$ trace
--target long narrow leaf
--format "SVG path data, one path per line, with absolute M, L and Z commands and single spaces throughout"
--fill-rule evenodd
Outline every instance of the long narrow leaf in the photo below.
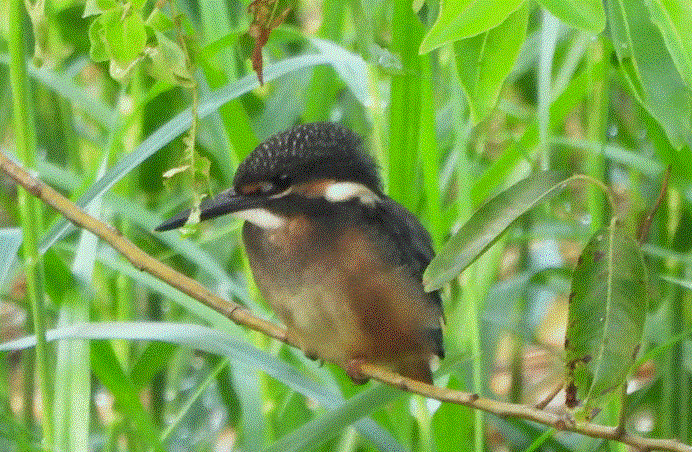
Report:
M 77 206 L 84 207 L 96 197 L 102 194 L 157 151 L 177 137 L 191 126 L 192 112 L 188 109 L 173 118 L 150 135 L 131 153 L 127 155 L 112 167 L 109 171 L 87 190 L 77 202 Z M 235 81 L 212 93 L 206 98 L 201 100 L 198 113 L 200 119 L 205 117 L 229 101 L 237 98 L 259 86 L 256 74 L 249 74 L 239 80 Z M 267 67 L 264 72 L 264 79 L 265 83 L 292 72 L 317 65 L 333 63 L 333 57 L 325 54 L 309 54 L 287 59 Z M 42 253 L 64 235 L 70 226 L 67 220 L 62 220 L 55 225 L 44 238 L 40 247 Z
M 81 324 L 47 332 L 47 341 L 66 339 L 97 339 L 154 340 L 172 343 L 224 356 L 229 356 L 250 370 L 261 370 L 299 393 L 316 400 L 324 407 L 338 411 L 345 409 L 343 396 L 323 386 L 301 374 L 292 367 L 277 358 L 235 338 L 226 332 L 193 324 L 153 322 L 106 322 L 93 324 Z M 395 439 L 370 419 L 365 418 L 357 421 L 354 426 L 363 435 L 371 440 L 381 450 L 398 450 L 402 449 Z M 29 336 L 20 339 L 0 344 L 0 352 L 5 351 L 26 349 L 35 345 L 36 341 L 35 336 Z
M 313 450 L 328 440 L 338 435 L 345 427 L 383 405 L 403 394 L 395 388 L 378 385 L 353 397 L 339 410 L 335 410 L 314 419 L 288 434 L 272 445 L 266 452 L 280 452 Z M 397 451 L 403 451 L 403 448 L 388 449 L 386 450 Z
M 423 278 L 426 292 L 436 290 L 454 278 L 495 242 L 498 238 L 513 222 L 540 202 L 547 199 L 556 194 L 564 187 L 566 180 L 557 172 L 540 172 L 523 180 L 501 193 L 477 210 L 473 215 L 447 243 L 431 262 L 425 272 Z

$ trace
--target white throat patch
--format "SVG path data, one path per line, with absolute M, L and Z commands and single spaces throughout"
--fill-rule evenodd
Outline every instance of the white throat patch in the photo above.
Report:
M 261 228 L 266 229 L 277 229 L 285 225 L 286 221 L 285 219 L 263 208 L 252 208 L 232 213 L 233 216 L 240 219 L 248 221 Z
M 379 201 L 379 197 L 371 190 L 362 184 L 354 182 L 334 182 L 325 188 L 324 195 L 325 199 L 331 202 L 341 202 L 356 198 L 363 204 L 371 206 L 374 206 L 377 201 Z

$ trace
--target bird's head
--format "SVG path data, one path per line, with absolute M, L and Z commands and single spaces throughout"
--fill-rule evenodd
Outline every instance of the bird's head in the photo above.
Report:
M 235 175 L 233 187 L 221 193 L 211 200 L 202 204 L 200 219 L 205 220 L 229 213 L 265 229 L 280 228 L 287 216 L 307 210 L 318 211 L 326 206 L 355 200 L 367 205 L 374 205 L 382 196 L 381 182 L 375 162 L 362 148 L 362 139 L 347 128 L 333 123 L 320 122 L 297 126 L 268 138 L 256 148 L 239 166 Z M 187 221 L 190 210 L 180 213 L 157 227 L 156 231 L 164 231 L 180 227 Z

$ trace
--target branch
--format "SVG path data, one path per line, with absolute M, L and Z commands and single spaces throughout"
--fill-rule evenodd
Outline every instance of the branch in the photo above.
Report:
M 32 194 L 59 211 L 74 224 L 88 230 L 107 242 L 131 262 L 134 267 L 149 273 L 222 314 L 234 322 L 246 326 L 290 345 L 285 329 L 255 316 L 238 304 L 220 298 L 194 280 L 177 272 L 145 253 L 112 227 L 88 215 L 74 204 L 47 185 L 31 176 L 0 152 L 0 169 Z M 493 400 L 481 397 L 477 394 L 441 388 L 404 377 L 381 367 L 367 363 L 358 363 L 360 374 L 406 391 L 444 402 L 458 404 L 488 412 L 501 417 L 511 417 L 529 420 L 564 431 L 569 431 L 597 438 L 613 440 L 645 450 L 661 450 L 685 452 L 692 452 L 691 447 L 672 439 L 655 439 L 632 435 L 617 428 L 591 423 L 572 423 L 565 418 L 538 408 Z

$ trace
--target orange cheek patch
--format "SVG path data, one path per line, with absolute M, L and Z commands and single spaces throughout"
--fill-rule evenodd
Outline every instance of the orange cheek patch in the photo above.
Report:
M 294 192 L 309 198 L 315 198 L 324 196 L 325 190 L 336 181 L 329 179 L 320 179 L 322 180 L 313 181 L 297 185 L 294 188 Z
M 244 195 L 247 195 L 258 192 L 263 184 L 264 183 L 257 182 L 259 183 L 255 183 L 246 185 L 240 187 L 240 193 Z

